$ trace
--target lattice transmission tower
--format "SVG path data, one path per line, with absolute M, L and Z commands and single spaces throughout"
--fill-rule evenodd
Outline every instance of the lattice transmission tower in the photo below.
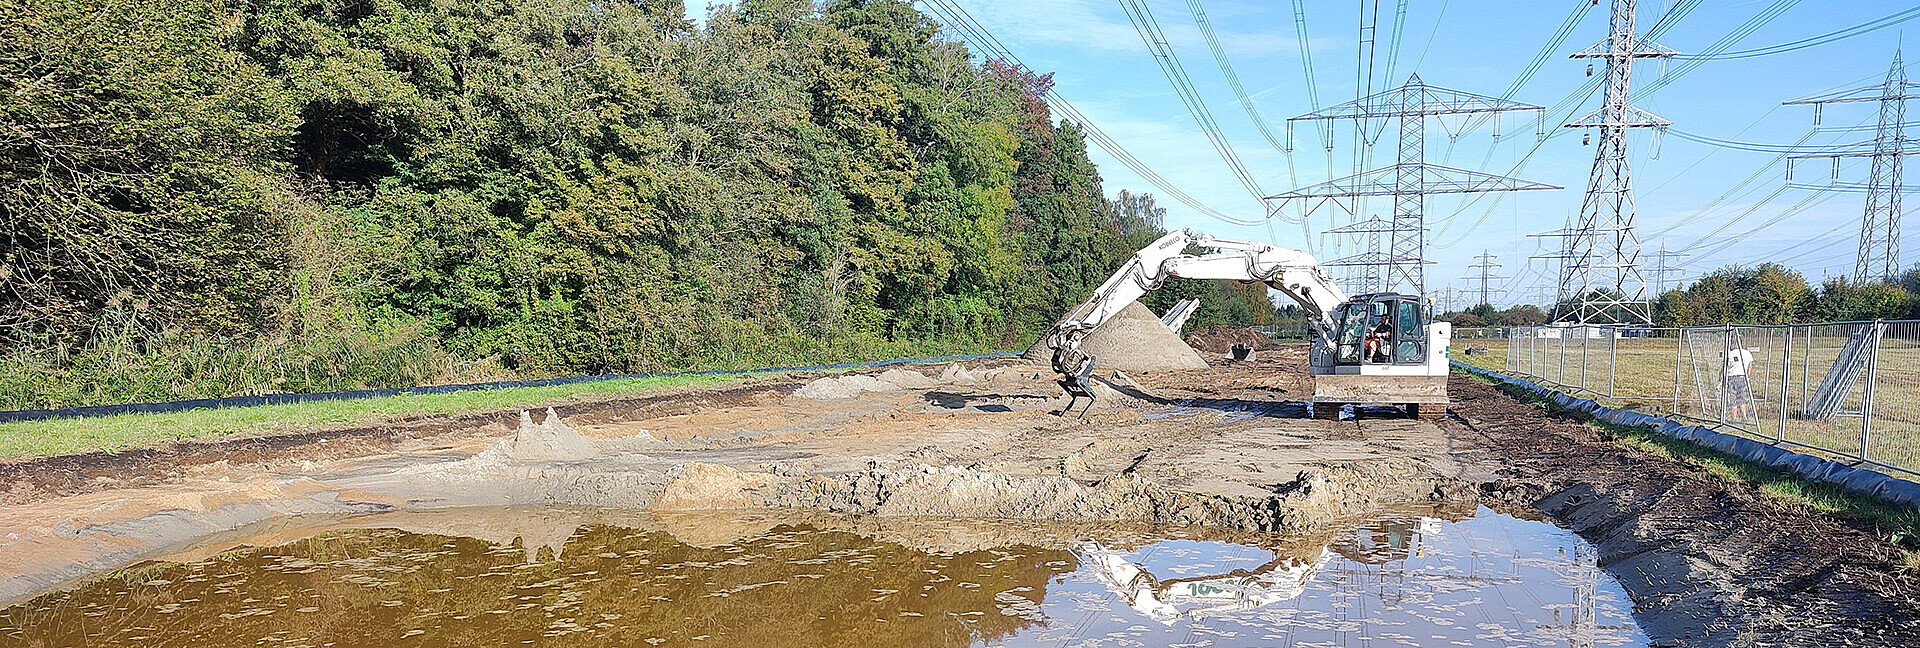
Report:
M 1369 242 L 1366 251 L 1327 262 L 1328 266 L 1353 266 L 1363 271 L 1353 292 L 1361 293 L 1397 290 L 1425 295 L 1425 254 L 1424 196 L 1430 194 L 1557 189 L 1562 187 L 1424 162 L 1424 123 L 1429 116 L 1491 113 L 1498 139 L 1498 113 L 1517 111 L 1543 112 L 1543 107 L 1427 85 L 1415 73 L 1404 85 L 1289 119 L 1287 136 L 1290 148 L 1295 122 L 1320 121 L 1330 126 L 1336 120 L 1355 120 L 1362 130 L 1370 119 L 1399 119 L 1398 160 L 1395 164 L 1266 197 L 1276 207 L 1292 200 L 1309 201 L 1305 213 L 1310 214 L 1329 201 L 1353 214 L 1358 202 L 1340 202 L 1370 196 L 1393 196 L 1393 215 L 1390 221 L 1375 216 L 1327 232 L 1362 236 Z M 1385 252 L 1381 247 L 1382 237 L 1388 244 Z
M 1843 147 L 1848 150 L 1790 156 L 1787 163 L 1787 178 L 1791 183 L 1793 164 L 1797 160 L 1813 158 L 1832 158 L 1834 165 L 1833 177 L 1837 180 L 1840 158 L 1871 157 L 1870 175 L 1866 185 L 1836 183 L 1818 186 L 1799 186 L 1820 190 L 1857 191 L 1864 189 L 1867 194 L 1853 279 L 1857 282 L 1894 281 L 1900 273 L 1900 229 L 1903 157 L 1920 151 L 1907 149 L 1904 118 L 1906 100 L 1918 96 L 1911 91 L 1920 85 L 1906 79 L 1900 53 L 1896 50 L 1891 67 L 1884 81 L 1880 84 L 1786 102 L 1786 105 L 1814 105 L 1814 126 L 1820 123 L 1821 109 L 1825 104 L 1879 102 L 1878 123 L 1873 140 Z
M 1586 323 L 1651 324 L 1651 312 L 1646 296 L 1646 280 L 1639 268 L 1640 243 L 1635 228 L 1635 209 L 1626 138 L 1629 128 L 1666 128 L 1671 122 L 1629 104 L 1629 92 L 1632 63 L 1637 58 L 1665 58 L 1678 53 L 1635 35 L 1635 0 L 1612 0 L 1608 38 L 1570 56 L 1574 58 L 1599 58 L 1605 61 L 1603 102 L 1599 109 L 1565 126 L 1572 128 L 1592 128 L 1598 133 L 1596 152 L 1580 214 L 1566 229 L 1545 235 L 1564 239 L 1558 253 L 1543 256 L 1561 261 L 1556 320 Z
M 1654 290 L 1653 297 L 1657 299 L 1659 295 L 1665 294 L 1669 285 L 1680 283 L 1671 279 L 1672 276 L 1683 272 L 1684 268 L 1670 263 L 1671 259 L 1688 256 L 1686 252 L 1668 251 L 1663 243 L 1658 252 L 1648 255 L 1653 258 L 1653 267 L 1649 274 L 1653 277 Z
M 1510 278 L 1502 275 L 1494 274 L 1494 270 L 1503 266 L 1492 262 L 1498 257 L 1483 249 L 1483 254 L 1474 256 L 1478 263 L 1468 265 L 1470 273 L 1462 279 L 1472 282 L 1478 282 L 1479 286 L 1477 292 L 1479 301 L 1475 305 L 1491 305 L 1492 295 L 1505 292 L 1505 289 L 1493 287 L 1493 281 Z

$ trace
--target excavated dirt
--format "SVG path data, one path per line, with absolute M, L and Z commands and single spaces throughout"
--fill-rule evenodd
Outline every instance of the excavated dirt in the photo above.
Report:
M 1100 373 L 1103 401 L 1084 419 L 1053 416 L 1064 402 L 1048 371 L 1036 364 L 980 363 L 932 371 L 831 377 L 557 406 L 552 412 L 498 412 L 134 454 L 151 462 L 92 455 L 0 464 L 9 503 L 0 512 L 0 606 L 128 564 L 173 555 L 216 537 L 255 534 L 293 516 L 444 510 L 463 506 L 537 504 L 644 510 L 659 514 L 772 507 L 858 515 L 1174 524 L 1224 531 L 1313 532 L 1328 524 L 1408 501 L 1521 511 L 1537 506 L 1596 545 L 1601 566 L 1626 585 L 1642 628 L 1659 645 L 1917 645 L 1915 579 L 1899 568 L 1900 552 L 1860 524 L 1792 508 L 1724 484 L 1688 466 L 1611 441 L 1600 431 L 1554 415 L 1472 380 L 1453 380 L 1456 419 L 1429 423 L 1380 409 L 1340 423 L 1309 418 L 1303 348 L 1285 347 L 1248 361 L 1189 371 Z
M 1469 430 L 1484 437 L 1504 462 L 1500 480 L 1481 486 L 1489 497 L 1532 504 L 1597 546 L 1600 566 L 1620 579 L 1634 598 L 1642 625 L 1671 633 L 1673 645 L 1752 645 L 1813 646 L 1920 645 L 1920 578 L 1901 568 L 1902 555 L 1872 523 L 1795 510 L 1749 489 L 1734 487 L 1694 466 L 1647 454 L 1614 441 L 1606 432 L 1522 402 L 1485 383 L 1455 374 L 1449 385 L 1456 417 Z
M 1216 326 L 1188 333 L 1185 338 L 1187 344 L 1198 351 L 1215 354 L 1225 354 L 1230 352 L 1235 345 L 1244 345 L 1257 351 L 1273 350 L 1281 347 L 1269 337 L 1254 329 L 1242 327 Z

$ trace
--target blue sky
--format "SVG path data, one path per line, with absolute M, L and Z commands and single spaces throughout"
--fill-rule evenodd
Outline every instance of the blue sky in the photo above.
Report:
M 1263 208 L 1229 172 L 1153 60 L 1117 0 L 956 0 L 1032 69 L 1054 73 L 1058 91 L 1148 166 L 1206 204 L 1240 218 L 1259 218 Z M 1726 225 L 1719 239 L 1748 232 L 1806 200 L 1805 209 L 1712 254 L 1698 253 L 1679 260 L 1689 277 L 1730 264 L 1784 261 L 1814 279 L 1851 273 L 1864 195 L 1785 189 L 1785 168 L 1774 154 L 1715 148 L 1643 129 L 1630 138 L 1641 236 L 1646 249 L 1682 249 Z M 1575 29 L 1512 99 L 1545 107 L 1578 100 L 1577 116 L 1597 106 L 1598 94 L 1577 98 L 1589 61 L 1566 56 L 1605 37 L 1609 0 L 1410 0 L 1390 81 L 1384 68 L 1392 46 L 1394 0 L 1380 0 L 1374 90 L 1400 83 L 1415 71 L 1429 84 L 1498 97 L 1512 84 L 1570 14 L 1579 13 Z M 1712 138 L 1785 145 L 1810 135 L 1813 109 L 1780 102 L 1883 80 L 1906 26 L 1920 30 L 1917 20 L 1834 43 L 1757 58 L 1705 62 L 1637 102 L 1683 131 Z M 1560 228 L 1579 209 L 1594 153 L 1576 131 L 1546 140 L 1514 175 L 1567 189 L 1477 197 L 1429 196 L 1429 292 L 1466 287 L 1467 264 L 1485 249 L 1498 257 L 1510 292 L 1502 302 L 1551 300 L 1554 265 L 1527 259 L 1558 244 L 1526 235 Z M 1330 157 L 1311 128 L 1299 128 L 1291 156 L 1268 144 L 1236 101 L 1183 0 L 1147 0 L 1179 59 L 1236 152 L 1269 194 L 1292 188 L 1289 162 L 1302 185 L 1354 172 L 1352 125 L 1341 124 Z M 1311 111 L 1291 3 L 1274 0 L 1200 0 L 1255 107 L 1279 134 L 1287 118 Z M 1870 21 L 1912 7 L 1912 3 L 1868 1 L 1702 0 L 1659 37 L 1659 42 L 1683 53 L 1700 51 L 1770 8 L 1792 6 L 1732 45 L 1734 51 L 1789 42 Z M 1321 104 L 1351 101 L 1357 92 L 1359 2 L 1305 0 L 1308 41 Z M 1536 144 L 1531 117 L 1505 120 L 1498 144 L 1486 127 L 1449 138 L 1461 118 L 1428 122 L 1427 161 L 1493 173 L 1509 173 Z M 1249 228 L 1213 220 L 1166 198 L 1169 225 L 1304 249 L 1311 243 L 1323 260 L 1354 252 L 1354 246 L 1317 233 L 1354 217 L 1325 207 L 1302 225 L 1278 220 Z M 1875 103 L 1827 108 L 1823 126 L 1869 125 L 1865 132 L 1819 132 L 1809 143 L 1870 139 Z M 1153 191 L 1153 187 L 1103 152 L 1093 151 L 1108 190 Z M 1644 87 L 1684 65 L 1643 59 L 1635 67 L 1635 87 Z M 1638 20 L 1643 32 L 1673 6 L 1686 0 L 1641 0 Z M 1832 165 L 1815 161 L 1796 167 L 1794 182 L 1827 182 Z M 1866 161 L 1842 164 L 1838 181 L 1865 183 Z M 1369 168 L 1395 156 L 1392 131 L 1377 142 Z M 1369 214 L 1390 210 L 1390 200 L 1375 198 L 1366 205 Z

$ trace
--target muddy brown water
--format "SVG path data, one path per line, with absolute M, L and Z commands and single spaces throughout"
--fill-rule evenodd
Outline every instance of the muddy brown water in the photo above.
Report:
M 1416 510 L 1388 513 L 1315 538 L 1252 537 L 1230 542 L 1167 532 L 1143 535 L 1023 523 L 997 532 L 919 520 L 914 528 L 885 518 L 833 524 L 776 514 L 684 524 L 529 509 L 471 510 L 452 520 L 372 516 L 314 528 L 315 534 L 267 547 L 233 549 L 135 567 L 0 611 L 0 645 L 53 646 L 649 646 L 1202 646 L 1645 646 L 1619 583 L 1595 568 L 1591 550 L 1576 536 L 1550 525 L 1481 510 L 1462 519 L 1444 520 Z M 252 542 L 305 533 L 297 527 L 259 535 Z

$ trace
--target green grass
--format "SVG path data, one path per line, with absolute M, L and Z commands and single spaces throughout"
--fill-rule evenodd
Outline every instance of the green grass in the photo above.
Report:
M 208 441 L 282 434 L 329 426 L 371 423 L 398 416 L 451 413 L 506 408 L 525 408 L 570 398 L 627 395 L 741 380 L 742 375 L 639 378 L 550 386 L 301 403 L 154 414 L 136 414 L 0 424 L 0 460 L 101 451 L 116 451 L 179 441 Z
M 1806 512 L 1824 513 L 1867 522 L 1877 537 L 1907 551 L 1904 568 L 1920 572 L 1920 512 L 1910 511 L 1878 499 L 1846 491 L 1834 485 L 1807 479 L 1795 473 L 1752 462 L 1709 448 L 1660 434 L 1650 428 L 1610 424 L 1561 407 L 1540 395 L 1474 374 L 1466 374 L 1477 380 L 1489 384 L 1518 399 L 1582 418 L 1586 424 L 1601 430 L 1618 443 L 1694 466 L 1715 477 L 1730 483 L 1743 485 L 1784 506 Z

